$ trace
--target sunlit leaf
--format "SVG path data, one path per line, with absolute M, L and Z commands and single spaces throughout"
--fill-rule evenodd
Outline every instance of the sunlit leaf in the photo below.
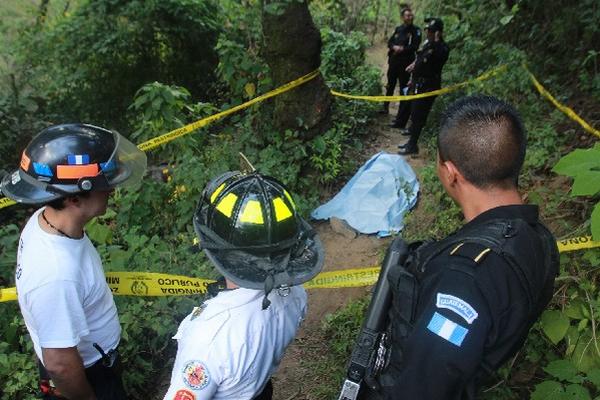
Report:
M 553 171 L 560 174 L 569 176 L 575 179 L 572 192 L 573 195 L 593 195 L 600 190 L 600 143 L 597 143 L 593 148 L 585 149 L 577 149 L 561 158 L 558 163 L 554 166 Z
M 559 311 L 555 310 L 546 310 L 542 315 L 541 322 L 543 331 L 550 340 L 555 344 L 556 344 L 563 339 L 569 327 L 570 321 L 568 317 Z

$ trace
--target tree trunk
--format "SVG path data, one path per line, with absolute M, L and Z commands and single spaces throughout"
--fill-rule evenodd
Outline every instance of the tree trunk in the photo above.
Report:
M 40 25 L 45 22 L 47 16 L 49 3 L 49 0 L 41 0 L 38 10 L 37 24 Z
M 321 37 L 312 20 L 306 1 L 282 1 L 264 0 L 263 15 L 264 57 L 271 70 L 272 79 L 275 86 L 279 86 L 318 69 L 320 65 Z M 331 124 L 331 114 L 332 96 L 321 75 L 300 86 L 274 98 L 274 110 L 273 117 L 275 126 L 279 129 L 305 130 L 305 137 L 309 139 L 327 130 Z M 283 13 L 271 13 L 265 10 L 267 5 L 277 3 L 283 8 Z
M 389 27 L 390 20 L 392 8 L 392 0 L 388 0 L 387 5 L 387 10 L 384 28 L 384 42 L 390 36 L 388 31 Z
M 374 28 L 373 26 L 372 37 L 371 41 L 374 45 L 375 39 L 378 32 L 379 21 L 380 15 L 380 6 L 381 0 L 377 0 L 376 6 L 375 17 Z

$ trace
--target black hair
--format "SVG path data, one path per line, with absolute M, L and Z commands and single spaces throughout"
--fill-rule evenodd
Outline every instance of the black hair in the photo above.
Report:
M 468 181 L 477 187 L 484 188 L 494 187 L 507 188 L 517 187 L 519 174 L 524 161 L 527 141 L 525 129 L 518 113 L 511 105 L 494 97 L 481 95 L 462 97 L 450 105 L 443 114 L 438 139 L 438 153 L 441 161 L 452 161 Z
M 47 206 L 52 208 L 56 210 L 61 210 L 65 208 L 65 201 L 67 198 L 78 197 L 85 198 L 89 197 L 90 193 L 91 192 L 81 192 L 71 196 L 65 197 L 61 197 L 53 200 L 45 204 Z
M 405 12 L 409 11 L 413 11 L 412 10 L 410 7 L 406 6 L 402 7 L 404 8 L 401 8 L 400 14 L 403 18 Z

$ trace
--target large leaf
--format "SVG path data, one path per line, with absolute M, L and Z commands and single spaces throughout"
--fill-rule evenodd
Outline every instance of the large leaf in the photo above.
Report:
M 562 381 L 575 382 L 573 383 L 581 382 L 583 379 L 578 375 L 579 371 L 577 369 L 570 360 L 561 359 L 550 362 L 547 367 L 544 368 L 544 372 L 545 371 L 554 377 Z
M 586 306 L 586 302 L 578 298 L 571 301 L 567 307 L 565 308 L 564 312 L 569 318 L 573 319 L 580 320 L 585 318 L 583 311 Z
M 559 174 L 566 175 L 574 178 L 574 182 L 572 190 L 572 195 L 576 196 L 581 195 L 594 195 L 600 191 L 600 141 L 593 148 L 587 149 L 577 149 L 561 158 L 558 163 L 554 166 L 553 171 Z
M 562 386 L 560 383 L 553 381 L 545 381 L 535 386 L 535 389 L 530 398 L 532 400 L 561 400 L 566 399 L 564 391 Z
M 556 344 L 563 339 L 570 325 L 570 321 L 568 317 L 561 312 L 556 310 L 546 310 L 542 315 L 541 322 L 543 331 L 550 340 L 555 344 Z
M 597 346 L 600 347 L 600 344 L 595 341 L 589 331 L 578 333 L 570 329 L 569 334 L 567 352 L 576 368 L 580 371 L 587 373 L 596 368 L 600 367 L 600 358 L 598 354 Z
M 571 384 L 566 387 L 565 391 L 567 399 L 576 400 L 592 400 L 588 390 L 584 387 L 580 385 L 576 384 Z

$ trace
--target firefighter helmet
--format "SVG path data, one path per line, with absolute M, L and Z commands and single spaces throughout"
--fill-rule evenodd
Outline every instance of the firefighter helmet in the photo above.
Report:
M 5 176 L 0 183 L 0 189 L 6 196 L 18 202 L 32 204 L 42 204 L 59 198 L 96 190 L 108 190 L 115 187 L 139 182 L 145 173 L 146 165 L 146 155 L 133 144 L 116 132 L 92 125 L 82 124 L 64 124 L 47 128 L 34 137 L 23 152 L 19 169 Z
M 322 268 L 324 259 L 323 247 L 315 231 L 298 215 L 292 197 L 282 184 L 273 178 L 254 172 L 247 174 L 235 171 L 225 173 L 209 183 L 204 190 L 194 216 L 194 227 L 199 238 L 201 247 L 221 274 L 238 286 L 253 289 L 264 289 L 267 293 L 276 288 L 297 285 L 312 279 Z

